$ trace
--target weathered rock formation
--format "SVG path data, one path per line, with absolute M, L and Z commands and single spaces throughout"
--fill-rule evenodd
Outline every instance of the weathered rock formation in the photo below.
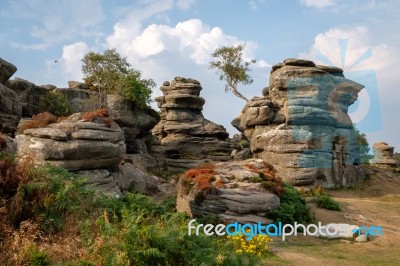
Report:
M 27 129 L 21 134 L 16 136 L 18 147 L 17 155 L 21 158 L 29 157 L 35 161 L 35 164 L 42 165 L 47 163 L 67 169 L 72 171 L 88 169 L 97 169 L 117 167 L 126 151 L 123 132 L 114 122 L 110 128 L 101 123 L 85 122 L 81 119 L 81 113 L 76 113 L 60 123 L 54 123 L 42 128 Z
M 22 117 L 30 117 L 35 114 L 40 113 L 39 103 L 42 96 L 47 95 L 45 94 L 51 90 L 48 87 L 38 86 L 26 80 L 19 78 L 15 78 L 15 79 L 7 81 L 6 85 L 16 93 L 19 97 L 19 101 L 21 102 L 22 110 Z
M 124 134 L 121 128 L 113 121 L 109 128 L 99 121 L 89 122 L 82 120 L 81 113 L 76 113 L 61 122 L 49 124 L 45 127 L 28 129 L 24 130 L 23 133 L 16 136 L 16 140 L 18 145 L 17 155 L 21 160 L 30 159 L 37 165 L 43 165 L 48 164 L 64 168 L 74 172 L 87 179 L 87 183 L 92 184 L 97 190 L 110 195 L 119 195 L 125 191 L 135 191 L 144 194 L 151 194 L 158 191 L 158 185 L 166 183 L 164 180 L 147 174 L 142 170 L 134 166 L 135 160 L 130 159 L 128 155 L 125 154 L 126 150 L 124 139 Z
M 22 114 L 21 106 L 18 95 L 12 90 L 5 85 L 10 77 L 16 72 L 17 68 L 10 63 L 0 58 L 0 132 L 15 134 L 17 126 Z
M 0 83 L 4 85 L 5 85 L 6 81 L 9 80 L 12 75 L 17 71 L 17 67 L 1 58 L 0 59 Z
M 269 86 L 263 90 L 263 97 L 255 97 L 248 102 L 238 117 L 232 121 L 232 125 L 245 134 L 251 143 L 251 150 L 256 157 L 261 158 L 275 167 L 279 176 L 285 181 L 297 186 L 309 186 L 322 185 L 326 187 L 331 187 L 356 183 L 363 177 L 363 173 L 359 166 L 359 155 L 356 137 L 351 120 L 347 113 L 348 107 L 356 101 L 359 92 L 363 86 L 344 77 L 341 69 L 335 67 L 319 66 L 310 61 L 297 59 L 286 59 L 285 61 L 272 67 Z
M 205 101 L 200 95 L 202 88 L 199 82 L 193 79 L 186 79 L 181 77 L 177 77 L 171 82 L 166 81 L 161 88 L 164 95 L 156 98 L 161 114 L 161 121 L 153 128 L 153 134 L 157 136 L 165 150 L 169 170 L 178 171 L 195 167 L 200 162 L 207 160 L 225 161 L 229 160 L 232 149 L 229 142 L 227 142 L 228 134 L 223 126 L 214 123 L 204 118 L 201 111 Z
M 124 133 L 127 153 L 132 154 L 137 154 L 137 162 L 145 159 L 149 162 L 149 152 L 148 147 L 152 138 L 150 131 L 158 122 L 159 118 L 155 111 L 151 110 L 140 110 L 134 106 L 134 103 L 125 101 L 120 99 L 114 95 L 107 95 L 106 102 L 110 117 L 120 126 Z M 69 88 L 58 88 L 53 85 L 44 85 L 38 86 L 28 81 L 18 78 L 6 82 L 7 86 L 13 90 L 19 97 L 22 107 L 22 117 L 30 117 L 33 115 L 41 112 L 39 104 L 41 98 L 51 91 L 62 94 L 69 103 L 71 113 L 85 112 L 95 110 L 99 108 L 99 96 L 97 92 L 89 89 L 84 83 L 73 81 L 68 82 Z M 155 169 L 164 169 L 165 162 L 156 154 L 152 161 L 153 165 L 156 164 Z M 146 158 L 140 158 L 143 154 Z M 5 119 L 10 122 L 9 118 Z
M 374 158 L 369 161 L 370 164 L 374 166 L 385 168 L 391 167 L 395 167 L 398 165 L 397 161 L 393 158 L 394 147 L 389 146 L 387 143 L 383 142 L 378 142 L 373 145 L 373 148 Z
M 177 210 L 186 213 L 192 217 L 202 217 L 210 214 L 214 214 L 222 221 L 229 222 L 236 221 L 240 223 L 254 223 L 261 222 L 265 224 L 272 222 L 265 217 L 267 211 L 279 207 L 280 203 L 279 197 L 275 194 L 269 191 L 277 188 L 280 184 L 276 184 L 270 167 L 264 164 L 263 160 L 259 159 L 250 159 L 243 161 L 220 162 L 215 165 L 200 167 L 200 169 L 191 169 L 181 176 L 178 183 Z

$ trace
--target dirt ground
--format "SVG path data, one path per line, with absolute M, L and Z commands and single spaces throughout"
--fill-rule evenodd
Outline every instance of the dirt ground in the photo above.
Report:
M 374 237 L 371 241 L 361 243 L 347 240 L 330 240 L 306 236 L 291 237 L 284 242 L 275 238 L 270 250 L 278 257 L 265 261 L 265 265 L 348 265 L 400 265 L 400 175 L 389 170 L 367 167 L 368 171 L 373 172 L 365 182 L 352 188 L 326 191 L 330 195 L 340 203 L 342 211 L 331 211 L 319 208 L 312 203 L 310 205 L 315 214 L 317 223 L 319 220 L 322 224 L 331 223 L 345 223 L 370 226 L 381 226 L 383 230 L 383 236 Z

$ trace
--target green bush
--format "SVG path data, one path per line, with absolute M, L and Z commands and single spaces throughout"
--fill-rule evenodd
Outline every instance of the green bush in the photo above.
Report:
M 284 224 L 294 224 L 294 222 L 306 224 L 310 223 L 314 221 L 314 217 L 311 213 L 310 209 L 306 204 L 306 202 L 299 192 L 291 185 L 287 184 L 284 184 L 284 192 L 280 198 L 281 203 L 278 209 L 269 211 L 267 214 L 267 218 L 273 219 L 275 223 L 281 221 Z
M 49 112 L 57 116 L 66 116 L 70 114 L 71 113 L 71 109 L 70 105 L 68 101 L 63 94 L 51 91 L 49 91 L 44 95 L 40 97 L 39 102 L 39 107 L 41 112 Z
M 318 194 L 315 199 L 318 207 L 330 210 L 339 211 L 341 210 L 338 202 L 330 197 L 329 195 L 325 194 Z
M 49 259 L 47 253 L 44 251 L 40 251 L 35 245 L 31 245 L 25 252 L 25 256 L 27 257 L 28 265 L 33 266 L 44 266 L 49 265 Z

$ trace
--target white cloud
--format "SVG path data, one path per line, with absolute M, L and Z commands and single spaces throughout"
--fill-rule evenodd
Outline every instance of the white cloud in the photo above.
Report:
M 125 55 L 132 58 L 145 58 L 167 52 L 179 53 L 182 56 L 190 57 L 196 64 L 208 64 L 211 58 L 211 53 L 218 47 L 224 45 L 235 45 L 244 43 L 247 41 L 240 40 L 235 36 L 225 34 L 221 28 L 217 27 L 211 28 L 198 19 L 193 19 L 178 23 L 175 27 L 164 25 L 153 24 L 144 29 L 139 35 L 127 39 L 125 34 L 113 33 L 113 43 L 117 44 L 121 52 Z M 258 47 L 254 42 L 248 41 L 244 51 L 244 59 L 249 60 L 254 58 L 254 50 Z M 118 25 L 117 31 L 122 33 L 129 30 Z
M 100 36 L 101 32 L 98 27 L 101 22 L 105 17 L 101 5 L 101 0 L 69 1 L 68 0 L 52 1 L 39 0 L 33 1 L 21 1 L 17 0 L 8 2 L 8 6 L 4 8 L 0 15 L 14 18 L 25 19 L 27 24 L 31 25 L 30 30 L 30 35 L 40 41 L 40 43 L 32 45 L 31 44 L 13 43 L 13 47 L 24 49 L 34 49 L 43 50 L 50 46 L 63 41 L 71 40 L 77 37 L 88 36 Z
M 300 3 L 306 6 L 315 8 L 320 9 L 331 7 L 337 6 L 334 0 L 300 0 Z
M 189 10 L 192 5 L 197 1 L 195 0 L 177 0 L 176 5 L 183 10 Z
M 72 44 L 63 46 L 63 53 L 60 62 L 69 80 L 75 80 L 79 81 L 82 80 L 83 75 L 81 71 L 81 64 L 82 66 L 81 60 L 88 51 L 89 53 L 89 48 L 87 44 L 83 42 L 77 42 Z

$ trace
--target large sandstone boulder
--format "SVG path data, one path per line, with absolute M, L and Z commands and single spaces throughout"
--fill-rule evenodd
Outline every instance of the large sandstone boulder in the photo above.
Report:
M 168 165 L 171 171 L 180 171 L 191 168 L 200 162 L 207 160 L 228 161 L 232 150 L 231 144 L 227 141 L 228 134 L 223 126 L 214 123 L 204 118 L 201 111 L 205 102 L 203 98 L 199 96 L 202 88 L 199 82 L 193 79 L 186 79 L 181 77 L 177 77 L 171 82 L 165 81 L 161 89 L 164 95 L 156 98 L 161 114 L 161 120 L 154 128 L 152 132 L 160 141 L 165 150 Z
M 42 165 L 47 163 L 74 171 L 78 170 L 110 168 L 118 166 L 118 165 L 126 151 L 123 132 L 114 122 L 110 128 L 101 123 L 85 122 L 80 119 L 80 114 L 78 113 L 59 123 L 53 123 L 43 128 L 25 129 L 23 134 L 17 135 L 18 150 L 17 154 L 19 158 L 23 159 L 29 157 L 38 165 Z
M 21 102 L 22 110 L 22 116 L 26 117 L 30 117 L 35 114 L 42 112 L 39 107 L 40 98 L 45 95 L 46 95 L 49 90 L 48 88 L 40 86 L 36 86 L 36 85 L 26 80 L 19 78 L 15 78 L 15 79 L 7 81 L 6 85 L 16 93 L 19 97 L 19 101 Z
M 17 71 L 17 67 L 1 58 L 0 59 L 0 84 L 1 84 L 5 85 L 6 81 Z
M 387 143 L 383 142 L 378 142 L 373 145 L 373 149 L 374 157 L 375 158 L 371 159 L 369 163 L 374 166 L 385 168 L 392 167 L 396 167 L 398 163 L 397 162 L 393 157 L 394 147 L 388 145 Z
M 255 156 L 273 164 L 279 176 L 285 181 L 297 186 L 312 186 L 321 185 L 325 187 L 330 187 L 355 184 L 363 178 L 363 172 L 358 165 L 360 161 L 356 135 L 350 118 L 347 113 L 348 107 L 355 102 L 359 93 L 363 86 L 344 77 L 343 72 L 340 68 L 324 66 L 316 66 L 313 62 L 299 59 L 287 59 L 283 63 L 273 66 L 268 87 L 263 90 L 263 97 L 255 97 L 248 102 L 238 117 L 231 123 L 251 141 L 251 150 Z
M 21 120 L 22 111 L 21 106 L 18 95 L 13 91 L 7 87 L 0 83 L 0 132 L 15 134 L 20 118 Z
M 10 63 L 0 58 L 0 132 L 14 134 L 15 132 L 22 113 L 21 106 L 18 95 L 11 89 L 6 86 L 8 79 L 16 72 L 17 68 Z
M 124 131 L 126 144 L 128 153 L 139 154 L 148 153 L 146 142 L 146 138 L 151 138 L 150 130 L 159 122 L 159 118 L 155 111 L 151 110 L 141 110 L 135 107 L 134 103 L 123 100 L 114 95 L 107 95 L 107 106 L 109 110 L 110 116 L 122 129 Z
M 222 221 L 226 222 L 253 223 L 261 222 L 265 224 L 272 222 L 265 217 L 267 211 L 279 207 L 280 201 L 277 194 L 282 188 L 279 179 L 275 178 L 272 168 L 264 163 L 261 159 L 250 159 L 243 161 L 221 162 L 214 165 L 209 163 L 196 169 L 189 170 L 181 176 L 178 183 L 177 210 L 186 213 L 192 217 L 202 217 L 210 214 L 214 214 Z

